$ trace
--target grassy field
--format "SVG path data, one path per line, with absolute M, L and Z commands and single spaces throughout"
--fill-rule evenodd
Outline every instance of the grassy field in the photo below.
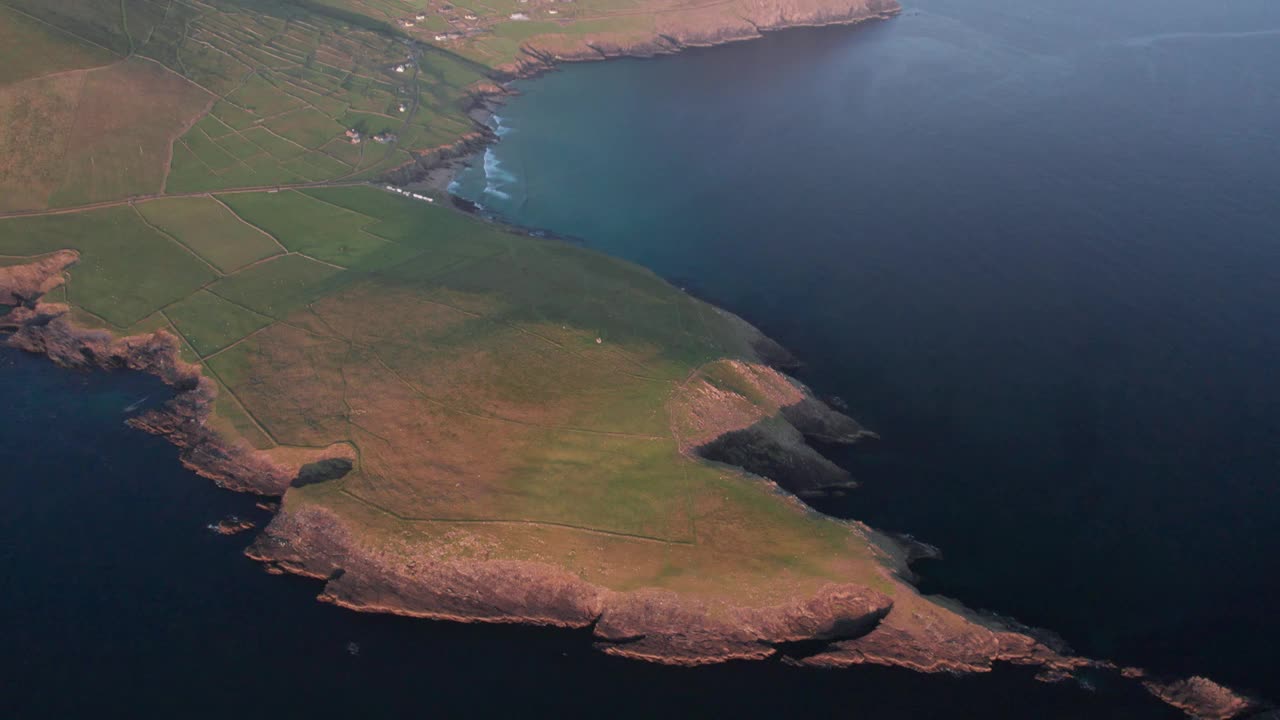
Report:
M 95 3 L 88 0 L 0 0 L 0 118 L 19 130 L 0 135 L 0 211 L 72 206 L 162 192 L 183 193 L 375 177 L 412 159 L 410 152 L 452 142 L 472 127 L 464 113 L 469 86 L 482 78 L 485 68 L 428 46 L 408 46 L 385 22 L 334 3 L 220 0 L 192 3 L 146 0 Z M 343 134 L 354 127 L 366 135 L 365 143 L 353 146 Z M 384 131 L 399 139 L 383 146 L 366 138 Z M 96 67 L 70 79 L 58 73 Z
M 185 248 L 148 227 L 131 207 L 118 207 L 80 213 L 0 220 L 0 255 L 37 255 L 63 249 L 76 249 L 83 255 L 78 270 L 68 285 L 68 297 L 71 302 L 119 328 L 128 328 L 167 305 L 182 299 L 217 277 L 215 272 Z
M 291 311 L 303 307 L 326 292 L 343 270 L 296 254 L 290 254 L 274 258 L 263 263 L 254 265 L 216 282 L 210 289 L 214 293 L 240 306 L 269 317 L 280 319 L 286 317 Z
M 65 207 L 160 193 L 190 193 L 375 179 L 413 159 L 413 152 L 452 144 L 475 127 L 466 114 L 473 90 L 494 68 L 506 68 L 532 47 L 553 55 L 575 56 L 592 49 L 658 42 L 675 32 L 732 27 L 751 33 L 746 0 L 694 6 L 672 0 L 527 0 L 445 1 L 439 0 L 213 0 L 174 2 L 167 0 L 0 0 L 0 119 L 18 130 L 0 135 L 0 211 Z M 372 135 L 395 135 L 390 143 L 373 142 Z M 362 134 L 356 144 L 347 139 L 348 129 Z M 359 262 L 345 252 L 330 259 Z
M 0 135 L 0 210 L 33 209 L 84 204 L 160 192 L 169 164 L 168 152 L 173 139 L 205 110 L 211 98 L 201 89 L 153 62 L 130 58 L 98 69 L 69 71 L 0 87 L 0 116 L 11 129 Z
M 205 290 L 201 290 L 166 308 L 165 315 L 181 335 L 202 358 L 212 355 L 244 337 L 271 324 L 272 319 L 231 302 Z
M 171 236 L 224 273 L 233 272 L 248 264 L 286 252 L 269 234 L 247 223 L 239 222 L 232 211 L 216 199 L 207 197 L 165 199 L 144 203 L 137 206 L 144 218 L 157 229 Z
M 0 5 L 0 86 L 37 77 L 65 71 L 106 65 L 119 59 L 118 55 L 104 48 L 87 43 L 66 32 L 10 7 Z
M 706 596 L 767 603 L 839 578 L 879 581 L 876 562 L 844 525 L 814 515 L 764 481 L 681 454 L 670 406 L 696 372 L 723 358 L 750 357 L 738 332 L 721 315 L 640 268 L 559 242 L 523 237 L 457 213 L 364 186 L 150 201 L 131 207 L 0 221 L 0 255 L 10 259 L 74 246 L 84 257 L 70 272 L 67 300 L 119 332 L 165 328 L 183 338 L 189 353 L 223 389 L 212 424 L 256 447 L 351 445 L 359 450 L 357 468 L 340 480 L 289 490 L 286 506 L 324 505 L 351 521 L 371 545 L 410 543 L 423 551 L 460 532 L 485 543 L 489 556 L 557 563 L 610 588 L 663 587 Z M 719 364 L 701 374 L 766 416 L 777 410 L 731 367 Z
M 240 216 L 271 233 L 288 249 L 316 259 L 346 268 L 352 267 L 388 248 L 388 241 L 363 231 L 364 226 L 373 223 L 374 219 L 312 198 L 299 192 L 288 191 L 273 194 L 247 193 L 222 196 L 222 200 Z

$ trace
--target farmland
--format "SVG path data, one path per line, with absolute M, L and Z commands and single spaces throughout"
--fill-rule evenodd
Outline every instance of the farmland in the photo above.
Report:
M 464 111 L 470 86 L 482 78 L 484 68 L 430 47 L 405 45 L 404 38 L 366 28 L 380 25 L 353 13 L 314 14 L 291 2 L 244 4 L 230 0 L 190 3 L 131 0 L 118 4 L 5 0 L 0 5 L 0 38 L 14 36 L 0 51 L 11 55 L 0 78 L 0 117 L 19 130 L 0 137 L 0 211 L 75 206 L 135 196 L 369 178 L 412 160 L 411 151 L 450 143 L 473 128 Z M 344 134 L 354 128 L 365 141 L 354 145 Z M 379 144 L 368 138 L 383 134 L 395 140 Z
M 499 556 L 559 558 L 588 580 L 619 588 L 663 586 L 717 598 L 749 576 L 760 602 L 855 572 L 874 578 L 876 563 L 869 556 L 847 556 L 848 532 L 788 502 L 776 502 L 770 485 L 733 470 L 708 466 L 682 453 L 665 407 L 693 370 L 720 357 L 742 357 L 750 352 L 717 312 L 636 267 L 554 241 L 529 239 L 430 205 L 367 187 L 151 200 L 128 207 L 0 221 L 0 256 L 34 256 L 71 246 L 82 258 L 69 274 L 66 299 L 95 323 L 120 333 L 160 326 L 182 339 L 190 356 L 226 391 L 212 422 L 257 447 L 326 447 L 343 442 L 359 449 L 359 465 L 341 480 L 289 490 L 289 506 L 319 505 L 364 523 L 369 543 L 406 536 L 425 544 L 463 523 L 480 523 Z M 617 551 L 604 554 L 584 540 L 596 532 L 622 537 Z M 525 542 L 530 531 L 554 540 L 536 551 Z M 748 545 L 740 527 L 769 528 Z
M 138 205 L 139 212 L 156 229 L 172 237 L 224 273 L 233 272 L 249 264 L 286 251 L 270 235 L 247 223 L 240 222 L 228 207 L 210 197 L 165 199 Z
M 0 0 L 0 120 L 16 130 L 0 135 L 0 212 L 72 207 L 136 197 L 373 180 L 411 162 L 423 152 L 457 143 L 477 128 L 467 114 L 476 93 L 490 91 L 493 70 L 513 72 L 534 56 L 582 59 L 634 51 L 642 54 L 667 50 L 682 42 L 698 43 L 752 36 L 758 23 L 777 22 L 774 17 L 746 20 L 759 9 L 737 1 L 697 7 L 675 2 L 509 0 L 455 3 L 438 0 L 128 0 L 96 4 L 81 0 Z
M 85 42 L 65 32 L 9 7 L 0 6 L 0 86 L 53 73 L 104 65 L 119 59 L 116 54 L 106 49 Z

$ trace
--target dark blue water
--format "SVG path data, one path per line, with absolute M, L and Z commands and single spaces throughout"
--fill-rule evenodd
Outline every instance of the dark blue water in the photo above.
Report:
M 821 392 L 840 395 L 885 440 L 840 457 L 865 484 L 845 501 L 822 508 L 941 545 L 947 558 L 926 568 L 926 587 L 1057 630 L 1080 651 L 1175 673 L 1197 672 L 1278 697 L 1280 562 L 1280 147 L 1280 4 L 1268 0 L 1196 1 L 919 0 L 899 19 L 863 28 L 801 31 L 675 58 L 578 66 L 520 86 L 523 94 L 498 111 L 503 141 L 459 183 L 458 192 L 515 222 L 583 238 L 591 245 L 639 262 L 750 319 L 810 362 L 804 377 Z
M 222 491 L 178 466 L 175 448 L 123 426 L 124 408 L 145 396 L 160 402 L 166 391 L 148 377 L 65 372 L 40 359 L 0 348 L 0 567 L 1 701 L 5 718 L 154 717 L 582 717 L 734 716 L 772 718 L 793 715 L 886 718 L 920 717 L 1177 718 L 1131 684 L 1100 678 L 1095 692 L 1070 683 L 1048 687 L 1013 669 L 964 680 L 871 668 L 854 672 L 817 672 L 752 662 L 689 671 L 609 658 L 590 649 L 588 633 L 513 627 L 468 626 L 353 613 L 315 602 L 318 582 L 269 575 L 240 554 L 248 536 L 221 537 L 205 527 L 231 513 L 263 521 L 251 498 Z

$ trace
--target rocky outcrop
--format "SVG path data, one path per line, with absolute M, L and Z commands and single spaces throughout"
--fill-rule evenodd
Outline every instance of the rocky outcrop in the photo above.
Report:
M 611 654 L 662 663 L 687 666 L 771 656 L 788 643 L 858 637 L 872 630 L 892 610 L 892 600 L 884 593 L 855 584 L 830 584 L 808 599 L 767 607 L 742 607 L 700 600 L 656 589 L 617 592 L 587 583 L 562 568 L 545 563 L 504 560 L 450 560 L 429 557 L 407 545 L 376 549 L 362 543 L 338 516 L 325 509 L 310 506 L 294 510 L 286 507 L 250 547 L 246 554 L 277 569 L 327 581 L 320 599 L 352 609 L 454 621 L 534 624 L 573 628 L 592 627 L 600 649 Z
M 212 530 L 218 534 L 226 536 L 235 535 L 250 531 L 257 526 L 254 522 L 234 516 L 229 516 L 210 526 Z
M 1151 677 L 1143 670 L 1135 668 L 1125 668 L 1125 676 L 1139 680 L 1148 691 L 1165 702 L 1182 710 L 1192 717 L 1202 720 L 1227 720 L 1249 716 L 1263 711 L 1262 703 L 1239 694 L 1205 677 L 1197 676 L 1174 680 L 1164 680 Z
M 69 250 L 65 250 L 48 255 L 33 262 L 4 267 L 0 267 L 0 306 L 13 306 L 34 309 L 37 301 L 49 292 L 62 285 L 65 280 L 64 272 L 79 259 L 78 253 Z
M 295 510 L 286 506 L 246 552 L 251 557 L 285 571 L 328 581 L 319 599 L 352 609 L 462 622 L 501 622 L 584 628 L 598 619 L 602 608 L 601 591 L 564 570 L 546 564 L 514 561 L 464 561 L 427 557 L 408 546 L 380 550 L 361 543 L 341 519 L 326 509 L 311 507 Z
M 402 186 L 416 183 L 432 181 L 433 174 L 441 174 L 440 178 L 433 184 L 446 185 L 445 176 L 450 176 L 473 156 L 496 139 L 494 132 L 484 125 L 477 125 L 475 131 L 463 135 L 456 141 L 433 148 L 412 152 L 413 160 L 384 174 L 383 181 Z
M 808 444 L 800 431 L 781 417 L 772 417 L 744 429 L 729 432 L 696 449 L 696 454 L 705 459 L 741 468 L 759 476 L 769 478 L 791 493 L 806 499 L 841 493 L 857 486 L 850 473 L 829 460 Z
M 808 440 L 849 445 L 873 434 L 852 419 L 818 400 L 806 386 L 763 364 L 738 360 L 720 360 L 705 366 L 676 390 L 667 406 L 673 429 L 683 451 L 716 462 L 731 465 L 772 480 L 794 494 L 808 498 L 843 492 L 856 485 L 851 476 L 808 444 Z M 760 333 L 740 320 L 739 328 L 749 328 L 748 340 Z M 751 342 L 753 352 L 760 343 Z

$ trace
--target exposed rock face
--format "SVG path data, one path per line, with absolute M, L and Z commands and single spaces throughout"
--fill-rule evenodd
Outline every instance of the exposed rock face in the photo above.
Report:
M 251 521 L 232 516 L 221 520 L 211 528 L 219 534 L 227 536 L 236 535 L 253 529 L 257 526 Z
M 460 166 L 469 158 L 482 150 L 496 138 L 493 132 L 485 125 L 477 125 L 475 131 L 464 135 L 454 142 L 434 148 L 412 152 L 414 160 L 386 173 L 383 177 L 384 181 L 400 185 L 405 185 L 424 180 L 433 172 Z
M 79 259 L 78 253 L 67 249 L 44 257 L 30 264 L 24 264 L 0 268 L 0 305 L 16 306 L 33 309 L 39 298 L 61 285 L 65 279 L 62 273 Z
M 377 552 L 363 545 L 340 518 L 325 509 L 310 507 L 278 515 L 246 553 L 251 557 L 285 571 L 327 580 L 321 599 L 348 608 L 462 622 L 507 622 L 577 628 L 593 626 L 600 648 L 607 653 L 675 665 L 699 665 L 738 659 L 759 659 L 775 654 L 777 645 L 792 642 L 856 637 L 871 631 L 894 606 L 888 595 L 859 585 L 830 585 L 808 600 L 761 608 L 704 603 L 659 589 L 616 592 L 587 583 L 559 567 L 543 563 L 500 560 L 458 561 L 433 559 L 406 547 L 394 552 Z
M 1249 715 L 1263 709 L 1258 702 L 1240 695 L 1221 685 L 1201 676 L 1169 681 L 1147 677 L 1143 671 L 1129 668 L 1127 674 L 1131 677 L 1140 678 L 1143 685 L 1148 691 L 1165 702 L 1182 710 L 1193 717 L 1205 720 L 1228 720 Z
M 670 401 L 670 413 L 682 450 L 716 462 L 728 464 L 771 479 L 793 493 L 804 497 L 819 496 L 855 487 L 852 477 L 809 445 L 806 438 L 829 443 L 850 444 L 875 435 L 814 397 L 809 388 L 765 365 L 738 361 L 717 361 L 689 379 Z M 753 350 L 762 343 L 751 341 Z M 759 332 L 751 328 L 750 339 Z M 740 320 L 740 327 L 751 327 Z
M 858 636 L 871 630 L 892 608 L 892 600 L 882 593 L 857 585 L 831 585 L 807 601 L 763 608 L 713 608 L 663 591 L 640 591 L 608 594 L 604 613 L 596 627 L 596 636 L 602 640 L 597 646 L 607 653 L 674 664 L 693 665 L 736 659 L 758 659 L 773 655 L 780 644 Z
M 329 580 L 320 599 L 349 608 L 463 622 L 507 622 L 569 627 L 586 627 L 601 615 L 602 592 L 564 570 L 546 564 L 508 561 L 452 561 L 424 557 L 408 548 L 402 553 L 379 552 L 358 542 L 350 529 L 334 514 L 318 507 L 292 511 L 286 507 L 246 552 L 251 557 L 296 574 Z
M 754 474 L 771 479 L 790 492 L 804 498 L 819 497 L 844 491 L 857 486 L 849 473 L 826 458 L 806 443 L 800 431 L 780 418 L 772 418 L 745 429 L 729 432 L 698 448 L 697 454 L 706 459 L 745 469 Z

